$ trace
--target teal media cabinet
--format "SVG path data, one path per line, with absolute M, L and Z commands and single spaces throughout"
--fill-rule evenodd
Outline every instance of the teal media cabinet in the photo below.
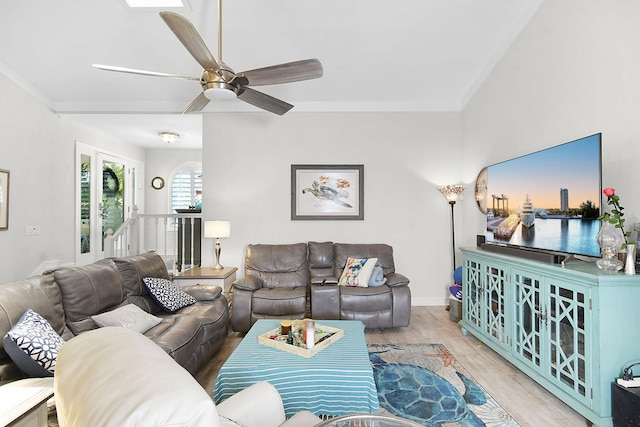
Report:
M 464 334 L 471 333 L 537 382 L 585 417 L 596 426 L 612 426 L 611 385 L 621 374 L 624 367 L 635 361 L 640 361 L 640 275 L 601 272 L 593 263 L 573 259 L 561 266 L 486 251 L 476 248 L 460 248 L 463 255 L 463 297 L 461 327 Z

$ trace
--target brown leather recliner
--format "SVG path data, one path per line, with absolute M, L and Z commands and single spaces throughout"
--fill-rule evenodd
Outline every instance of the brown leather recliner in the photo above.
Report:
M 410 321 L 411 305 L 411 294 L 408 285 L 410 280 L 405 276 L 395 272 L 395 267 L 392 246 L 385 244 L 350 244 L 326 242 L 309 242 L 310 291 L 312 318 L 320 319 L 361 320 L 367 328 L 387 328 L 408 326 Z M 382 268 L 386 283 L 380 286 L 366 287 L 337 286 L 338 280 L 344 270 L 348 257 L 355 258 L 377 258 L 376 265 Z
M 309 277 L 308 279 L 307 243 L 297 243 L 295 244 L 251 244 L 247 246 L 244 264 L 244 276 L 234 282 L 234 289 L 232 299 L 232 329 L 237 332 L 247 332 L 258 319 L 271 318 L 292 319 L 303 318 L 306 312 Z

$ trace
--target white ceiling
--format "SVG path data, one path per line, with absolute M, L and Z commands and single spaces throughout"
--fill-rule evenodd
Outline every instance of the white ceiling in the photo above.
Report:
M 460 111 L 537 9 L 542 0 L 226 0 L 223 4 L 223 60 L 237 72 L 301 59 L 318 58 L 324 66 L 324 77 L 315 80 L 258 88 L 264 92 L 293 104 L 292 114 L 297 111 Z M 110 72 L 95 69 L 90 65 L 97 63 L 199 77 L 203 71 L 160 18 L 157 9 L 129 9 L 122 0 L 30 0 L 3 2 L 0 11 L 0 71 L 23 86 L 57 112 L 138 145 L 146 147 L 163 147 L 156 135 L 158 131 L 171 130 L 184 135 L 180 142 L 171 147 L 201 147 L 201 114 L 179 115 L 201 90 L 197 82 Z M 199 31 L 217 59 L 217 6 L 215 0 L 189 0 L 187 7 L 172 10 L 187 17 Z M 211 103 L 203 112 L 232 111 L 262 111 L 239 100 Z

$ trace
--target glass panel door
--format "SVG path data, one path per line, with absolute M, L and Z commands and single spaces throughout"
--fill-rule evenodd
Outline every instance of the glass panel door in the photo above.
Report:
M 541 304 L 541 280 L 530 273 L 515 271 L 513 275 L 514 291 L 514 315 L 513 348 L 516 355 L 523 359 L 537 370 L 540 370 L 542 361 L 541 354 L 541 344 L 542 324 L 546 322 L 546 314 Z
M 125 220 L 125 185 L 126 169 L 125 165 L 122 161 L 114 159 L 108 159 L 101 155 L 102 177 L 100 214 L 102 235 L 102 251 L 104 251 L 104 239 L 109 235 L 115 233 Z
M 81 154 L 80 157 L 80 213 L 80 254 L 86 254 L 91 252 L 91 218 L 92 220 L 91 191 L 92 161 L 91 155 Z
M 477 259 L 467 258 L 465 262 L 463 286 L 464 286 L 463 293 L 468 296 L 462 300 L 464 305 L 463 315 L 466 321 L 480 328 L 482 324 L 481 319 L 481 305 L 483 301 L 482 294 L 483 283 L 482 282 L 482 265 Z
M 507 273 L 505 269 L 495 266 L 486 265 L 484 271 L 484 281 L 485 279 L 484 293 L 483 316 L 485 332 L 497 343 L 504 347 L 507 347 L 507 334 L 505 330 L 507 326 L 505 322 L 506 307 L 505 302 L 505 285 L 507 277 Z
M 104 238 L 108 235 L 114 233 L 133 213 L 133 205 L 143 200 L 143 190 L 138 174 L 143 174 L 144 164 L 135 160 L 121 158 L 100 152 L 98 148 L 78 142 L 76 142 L 76 265 L 86 265 L 104 257 Z
M 574 285 L 570 286 L 552 283 L 549 287 L 549 304 L 550 310 L 549 314 L 550 370 L 549 374 L 557 380 L 557 384 L 570 389 L 573 393 L 585 398 L 585 401 L 589 399 L 588 391 L 591 386 L 591 379 L 586 376 L 589 371 L 587 365 L 588 356 L 587 352 L 589 335 L 585 328 L 589 323 L 587 317 L 590 313 L 588 305 L 590 300 L 588 288 L 581 288 Z

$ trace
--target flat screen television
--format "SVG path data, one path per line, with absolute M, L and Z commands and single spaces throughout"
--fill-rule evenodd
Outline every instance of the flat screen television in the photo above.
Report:
M 595 239 L 600 227 L 599 217 L 601 209 L 601 133 L 589 136 L 486 167 L 486 195 L 487 227 L 485 241 L 491 244 L 499 244 L 533 250 L 600 258 L 600 249 Z

